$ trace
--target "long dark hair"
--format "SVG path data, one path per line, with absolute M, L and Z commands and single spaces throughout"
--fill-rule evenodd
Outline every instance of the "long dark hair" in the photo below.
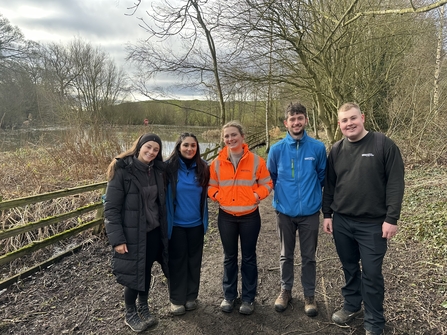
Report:
M 209 172 L 209 168 L 206 162 L 201 158 L 200 153 L 200 148 L 198 140 L 196 136 L 192 133 L 185 132 L 180 135 L 176 142 L 173 150 L 167 160 L 167 170 L 169 175 L 171 175 L 179 169 L 180 164 L 179 160 L 181 155 L 180 150 L 181 143 L 188 137 L 192 137 L 196 141 L 197 147 L 197 151 L 193 157 L 193 161 L 195 162 L 197 167 L 196 171 L 196 175 L 198 179 L 199 184 L 203 187 L 207 187 L 208 185 L 210 175 Z

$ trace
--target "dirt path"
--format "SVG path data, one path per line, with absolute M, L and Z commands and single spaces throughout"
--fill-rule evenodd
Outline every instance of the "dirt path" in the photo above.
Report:
M 317 297 L 320 313 L 315 319 L 304 315 L 302 291 L 299 281 L 300 272 L 299 257 L 296 258 L 295 284 L 292 305 L 284 313 L 277 313 L 272 306 L 279 292 L 279 244 L 275 228 L 275 215 L 271 208 L 271 198 L 261 202 L 262 227 L 258 247 L 259 285 L 254 314 L 250 316 L 240 315 L 236 310 L 230 314 L 221 313 L 219 307 L 222 297 L 221 285 L 223 256 L 215 220 L 216 208 L 210 211 L 211 227 L 206 238 L 198 309 L 177 318 L 169 314 L 169 305 L 166 281 L 157 265 L 154 272 L 154 278 L 150 295 L 150 305 L 161 321 L 156 327 L 145 332 L 149 334 L 284 334 L 364 334 L 361 317 L 344 328 L 331 323 L 330 317 L 335 308 L 339 308 L 342 302 L 340 291 L 343 281 L 341 269 L 331 237 L 321 231 L 318 250 Z M 103 237 L 92 237 L 92 243 L 80 252 L 0 293 L 0 334 L 132 334 L 123 321 L 122 287 L 116 283 L 110 269 L 110 248 Z M 386 334 L 429 334 L 436 335 L 447 334 L 447 309 L 440 306 L 447 300 L 446 265 L 430 261 L 420 245 L 391 242 L 386 258 L 384 268 L 387 291 L 385 304 L 387 323 Z

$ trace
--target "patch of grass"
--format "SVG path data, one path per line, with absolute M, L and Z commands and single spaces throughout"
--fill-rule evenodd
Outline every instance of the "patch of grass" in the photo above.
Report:
M 412 240 L 422 242 L 433 252 L 435 257 L 438 257 L 447 261 L 447 171 L 445 167 L 430 168 L 422 166 L 418 168 L 406 171 L 406 188 L 403 203 L 401 218 L 399 239 Z

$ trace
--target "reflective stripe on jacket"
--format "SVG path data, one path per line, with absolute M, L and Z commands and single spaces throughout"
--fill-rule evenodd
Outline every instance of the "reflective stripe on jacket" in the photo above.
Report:
M 226 212 L 238 216 L 248 214 L 256 210 L 258 206 L 254 192 L 258 195 L 261 200 L 267 197 L 273 188 L 273 183 L 263 158 L 253 153 L 248 150 L 248 145 L 243 143 L 243 154 L 236 170 L 235 170 L 228 154 L 228 148 L 224 148 L 219 154 L 217 158 L 211 163 L 210 172 L 210 180 L 208 194 L 211 199 L 219 202 L 220 208 Z

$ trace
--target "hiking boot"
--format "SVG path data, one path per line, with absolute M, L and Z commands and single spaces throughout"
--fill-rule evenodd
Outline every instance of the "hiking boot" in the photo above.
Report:
M 146 322 L 141 319 L 137 311 L 137 308 L 135 304 L 133 305 L 126 305 L 126 307 L 125 324 L 129 326 L 132 330 L 133 331 L 138 333 L 143 331 L 147 329 L 147 327 Z
M 185 306 L 183 305 L 177 305 L 173 303 L 171 303 L 170 308 L 171 313 L 174 315 L 179 316 L 177 315 L 182 315 L 186 313 Z
M 187 301 L 185 305 L 186 312 L 187 311 L 191 311 L 196 309 L 197 308 L 197 304 L 196 300 L 192 300 L 194 301 Z
M 354 312 L 348 311 L 343 308 L 333 313 L 332 317 L 332 321 L 339 325 L 345 325 L 345 324 L 353 319 L 360 314 L 361 314 L 361 309 L 358 309 L 360 310 Z
M 247 302 L 243 301 L 240 307 L 239 312 L 241 314 L 247 315 L 251 315 L 254 311 L 254 303 L 252 302 Z
M 310 317 L 315 317 L 318 313 L 317 304 L 314 298 L 314 296 L 310 296 L 308 297 L 304 297 L 305 303 L 304 310 L 306 315 Z
M 281 312 L 285 311 L 288 306 L 289 302 L 292 300 L 291 291 L 291 290 L 282 289 L 280 294 L 276 300 L 275 303 L 275 310 L 279 312 Z
M 221 310 L 222 311 L 227 313 L 231 313 L 233 311 L 234 305 L 234 300 L 228 300 L 224 299 L 221 304 L 220 306 Z
M 379 332 L 379 333 L 368 330 L 367 329 L 365 335 L 382 335 L 383 333 L 383 331 Z
M 150 313 L 149 308 L 147 303 L 141 303 L 143 304 L 138 304 L 137 309 L 139 315 L 141 319 L 141 320 L 145 322 L 147 326 L 147 328 L 151 327 L 157 324 L 158 322 L 157 318 L 153 315 Z

